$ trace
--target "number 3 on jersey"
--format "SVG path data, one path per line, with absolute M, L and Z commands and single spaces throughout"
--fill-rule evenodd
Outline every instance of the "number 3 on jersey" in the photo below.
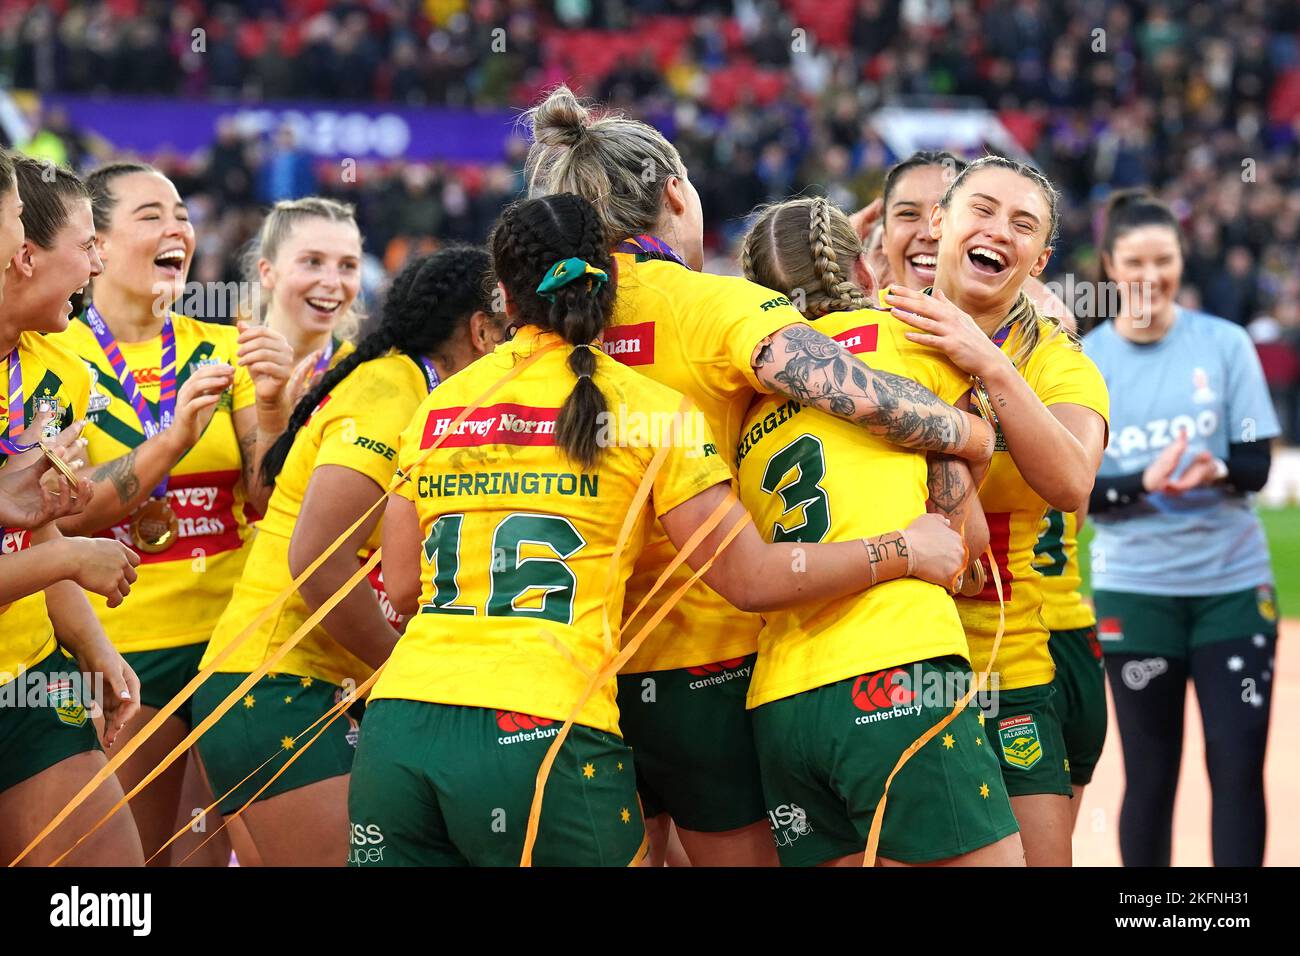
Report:
M 565 562 L 587 543 L 569 520 L 561 517 L 528 513 L 513 513 L 502 519 L 493 530 L 491 554 L 483 556 L 489 563 L 489 591 L 485 615 L 496 617 L 527 617 L 572 624 L 576 576 Z M 423 548 L 425 560 L 434 569 L 432 602 L 420 607 L 420 613 L 471 615 L 479 613 L 476 606 L 455 604 L 461 593 L 457 579 L 461 560 L 461 530 L 464 514 L 448 514 L 435 519 Z M 555 556 L 521 556 L 527 545 L 550 550 Z M 516 606 L 526 594 L 532 607 Z
M 787 527 L 778 520 L 773 525 L 772 541 L 812 543 L 821 541 L 828 532 L 830 524 L 829 501 L 819 482 L 825 477 L 825 458 L 822 442 L 816 436 L 804 434 L 774 454 L 763 473 L 761 487 L 764 492 L 780 494 L 784 508 L 782 518 L 801 509 L 804 521 Z M 796 472 L 794 479 L 783 485 L 782 481 L 792 469 Z

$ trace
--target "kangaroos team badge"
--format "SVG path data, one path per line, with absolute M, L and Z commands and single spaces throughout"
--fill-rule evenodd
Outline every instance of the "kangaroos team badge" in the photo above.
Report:
M 70 680 L 65 678 L 57 681 L 52 681 L 47 684 L 47 693 L 51 702 L 54 706 L 56 715 L 60 721 L 70 726 L 77 727 L 83 726 L 87 719 L 87 711 L 76 695 Z
M 1260 585 L 1256 591 L 1258 613 L 1268 623 L 1275 623 L 1278 617 L 1275 594 L 1273 587 L 1269 585 Z
M 1031 715 L 1026 714 L 1000 720 L 998 724 L 999 738 L 1006 761 L 1014 766 L 1027 769 L 1035 765 L 1042 758 L 1042 749 L 1036 725 Z

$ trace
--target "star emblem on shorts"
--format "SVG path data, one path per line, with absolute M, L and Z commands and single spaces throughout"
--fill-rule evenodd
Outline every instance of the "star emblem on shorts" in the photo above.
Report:
M 313 679 L 309 676 L 305 676 L 300 678 L 300 683 L 302 687 L 307 688 L 312 687 Z
M 625 824 L 629 824 L 631 819 L 630 810 L 625 807 L 620 810 L 620 819 Z
M 944 735 L 942 742 L 945 749 L 953 749 L 955 742 L 953 735 L 949 733 Z
M 584 766 L 582 771 L 584 778 L 589 779 L 593 778 L 595 775 L 595 769 L 593 764 L 588 763 Z
M 985 717 L 983 713 L 977 715 L 978 724 L 983 727 L 985 723 Z
M 284 696 L 284 704 L 290 704 L 293 700 L 293 696 Z
M 281 739 L 281 745 L 284 750 L 292 750 L 294 746 L 294 739 L 290 737 L 286 736 Z
M 255 697 L 251 694 L 247 694 L 243 700 L 243 705 L 247 708 L 252 709 L 255 705 Z
M 620 760 L 617 764 L 617 768 L 619 772 L 623 772 L 624 768 L 623 764 Z
M 986 783 L 982 783 L 980 789 L 980 794 L 984 799 L 988 799 L 991 792 Z
M 1227 660 L 1227 667 L 1230 671 L 1237 672 L 1242 670 L 1244 666 L 1244 661 L 1239 655 L 1234 655 Z
M 982 739 L 981 737 L 977 735 L 975 739 L 975 743 L 978 747 L 982 745 Z

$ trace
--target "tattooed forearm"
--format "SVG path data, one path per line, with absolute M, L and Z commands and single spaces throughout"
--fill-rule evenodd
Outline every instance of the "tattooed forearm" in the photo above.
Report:
M 968 494 L 971 489 L 968 480 L 969 473 L 964 464 L 949 456 L 931 455 L 928 461 L 928 485 L 930 501 L 936 512 L 952 518 L 964 509 Z
M 253 430 L 237 437 L 241 455 L 241 462 L 243 474 L 247 487 L 252 487 L 249 483 L 255 476 L 253 470 L 255 464 L 257 445 L 257 431 Z
M 102 465 L 92 473 L 91 480 L 96 483 L 109 481 L 113 484 L 121 504 L 126 505 L 140 492 L 140 481 L 135 471 L 135 465 L 139 450 L 139 446 L 125 455 Z
M 837 342 L 810 327 L 794 325 L 780 331 L 761 348 L 754 365 L 759 380 L 798 401 L 852 421 L 899 446 L 929 451 L 960 452 L 971 434 L 968 416 L 948 405 L 919 383 L 895 374 L 870 368 Z

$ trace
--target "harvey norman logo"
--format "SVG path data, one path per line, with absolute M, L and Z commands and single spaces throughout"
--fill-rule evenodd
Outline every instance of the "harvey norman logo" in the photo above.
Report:
M 854 354 L 873 352 L 877 350 L 879 325 L 867 325 L 847 330 L 832 337 L 848 351 Z
M 438 437 L 446 435 L 439 448 L 502 444 L 536 446 L 555 444 L 555 431 L 559 408 L 538 408 L 509 403 L 503 403 L 477 409 L 459 423 L 451 434 L 447 434 L 453 422 L 464 410 L 465 406 L 431 410 L 427 416 L 420 448 L 429 448 Z
M 151 894 L 147 892 L 121 893 L 83 893 L 75 884 L 68 893 L 56 893 L 51 898 L 50 924 L 54 927 L 129 927 L 135 936 L 148 936 L 151 931 Z
M 625 365 L 632 366 L 654 364 L 655 327 L 653 322 L 609 327 L 604 332 L 601 345 L 605 353 Z

